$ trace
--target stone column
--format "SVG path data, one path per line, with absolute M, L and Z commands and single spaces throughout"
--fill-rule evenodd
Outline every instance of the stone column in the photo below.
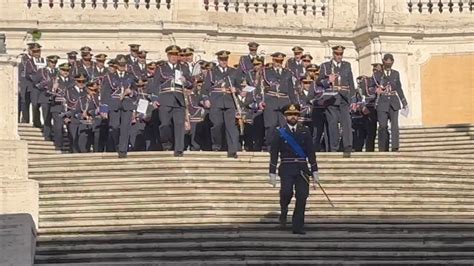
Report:
M 38 210 L 39 206 L 38 199 L 38 185 L 36 181 L 28 180 L 28 172 L 27 143 L 19 139 L 17 119 L 18 115 L 17 105 L 18 95 L 18 84 L 17 65 L 16 58 L 4 54 L 0 56 L 0 95 L 3 95 L 0 99 L 0 202 L 0 214 L 27 213 L 31 215 L 36 225 L 38 224 Z

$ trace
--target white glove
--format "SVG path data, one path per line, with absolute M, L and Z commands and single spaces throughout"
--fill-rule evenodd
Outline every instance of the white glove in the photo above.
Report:
M 313 186 L 314 186 L 318 185 L 316 184 L 319 183 L 319 173 L 316 171 L 312 173 L 313 179 Z
M 277 175 L 275 174 L 270 173 L 269 176 L 269 184 L 270 184 L 274 187 L 275 187 L 277 182 L 276 178 L 277 180 Z

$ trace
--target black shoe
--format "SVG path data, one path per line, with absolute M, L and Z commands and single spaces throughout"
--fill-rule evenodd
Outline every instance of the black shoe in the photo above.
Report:
M 283 212 L 280 214 L 279 221 L 279 225 L 281 229 L 285 229 L 286 228 L 287 220 L 287 212 Z
M 237 153 L 228 153 L 227 157 L 229 158 L 233 158 L 237 159 L 238 157 Z
M 183 152 L 181 151 L 178 151 L 174 152 L 174 157 L 183 157 Z
M 127 152 L 118 152 L 118 158 L 127 158 Z
M 292 234 L 293 232 L 293 234 L 304 235 L 306 234 L 306 232 L 302 230 L 293 230 Z
M 53 141 L 53 138 L 51 137 L 44 137 L 45 141 Z
M 212 151 L 220 151 L 221 149 L 221 147 L 214 145 L 212 147 Z
M 392 152 L 398 152 L 399 150 L 399 148 L 394 148 L 393 147 Z
M 351 152 L 349 151 L 344 151 L 343 154 L 343 158 L 350 158 L 351 156 Z

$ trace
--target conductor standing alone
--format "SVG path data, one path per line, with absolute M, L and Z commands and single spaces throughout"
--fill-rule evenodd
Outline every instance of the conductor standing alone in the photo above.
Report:
M 284 113 L 287 123 L 285 126 L 275 129 L 270 150 L 269 183 L 275 187 L 276 183 L 278 157 L 280 157 L 280 164 L 278 168 L 278 174 L 281 180 L 280 197 L 280 201 L 281 213 L 279 218 L 280 228 L 286 228 L 288 208 L 295 190 L 296 203 L 292 218 L 292 228 L 293 234 L 305 234 L 304 227 L 305 211 L 307 199 L 309 192 L 309 183 L 308 176 L 312 176 L 314 183 L 319 182 L 318 168 L 311 135 L 308 128 L 298 123 L 298 119 L 300 112 L 300 106 L 296 104 L 292 104 L 284 108 Z

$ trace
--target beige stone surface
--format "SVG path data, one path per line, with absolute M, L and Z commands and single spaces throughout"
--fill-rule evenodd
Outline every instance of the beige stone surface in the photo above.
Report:
M 0 215 L 0 265 L 5 266 L 26 266 L 33 265 L 36 245 L 36 230 L 34 222 L 29 214 L 8 214 L 4 215 Z

